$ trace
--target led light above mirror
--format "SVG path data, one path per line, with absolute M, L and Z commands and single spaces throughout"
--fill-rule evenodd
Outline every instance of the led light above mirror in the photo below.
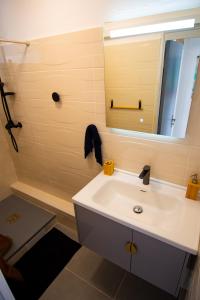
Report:
M 121 37 L 138 35 L 143 34 L 160 32 L 167 31 L 183 29 L 193 28 L 195 24 L 195 19 L 188 19 L 184 20 L 181 20 L 169 22 L 153 24 L 140 26 L 133 27 L 120 29 L 112 30 L 110 32 L 110 37 L 113 38 Z

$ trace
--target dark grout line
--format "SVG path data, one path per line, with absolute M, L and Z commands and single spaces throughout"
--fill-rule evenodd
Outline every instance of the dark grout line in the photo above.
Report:
M 124 282 L 127 276 L 127 272 L 126 271 L 118 287 L 115 292 L 113 300 L 114 299 L 116 299 L 118 294 L 119 294 L 119 293 Z
M 101 290 L 99 289 L 95 286 L 94 286 L 89 282 L 72 271 L 66 266 L 64 269 L 68 271 L 80 280 L 87 284 L 88 286 L 96 290 L 100 293 L 102 294 L 109 299 L 113 300 L 114 298 L 111 297 L 105 293 Z

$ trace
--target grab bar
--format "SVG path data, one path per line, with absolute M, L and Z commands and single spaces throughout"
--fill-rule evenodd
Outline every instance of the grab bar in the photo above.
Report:
M 112 98 L 110 108 L 113 109 L 124 109 L 139 110 L 143 110 L 142 106 L 142 102 L 140 99 L 138 102 L 138 107 L 126 106 L 114 106 L 114 101 Z

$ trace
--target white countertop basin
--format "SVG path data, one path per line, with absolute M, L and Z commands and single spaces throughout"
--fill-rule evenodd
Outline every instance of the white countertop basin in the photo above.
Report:
M 102 172 L 98 175 L 90 182 L 78 193 L 73 198 L 73 202 L 111 219 L 136 230 L 144 233 L 193 254 L 197 254 L 198 248 L 200 229 L 200 201 L 189 200 L 185 198 L 185 188 L 181 186 L 175 185 L 167 182 L 151 179 L 150 185 L 143 185 L 142 180 L 138 178 L 137 174 L 132 173 L 120 170 L 116 170 L 112 176 L 106 176 Z M 144 211 L 140 214 L 133 213 L 133 207 L 139 204 Z

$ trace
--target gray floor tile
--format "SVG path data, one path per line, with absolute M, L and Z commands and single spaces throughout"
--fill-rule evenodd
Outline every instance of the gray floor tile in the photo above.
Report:
M 106 296 L 102 294 L 97 290 L 94 288 L 88 285 L 83 281 L 79 279 L 73 274 L 69 271 L 65 269 L 64 269 L 50 286 L 40 298 L 40 300 L 56 300 L 54 299 L 63 300 L 108 300 L 110 299 Z
M 174 300 L 175 298 L 161 290 L 157 288 L 143 280 L 133 275 L 129 274 L 128 273 L 117 295 L 116 299 L 119 300 L 150 300 L 148 299 L 157 300 Z
M 95 253 L 84 247 L 82 247 L 73 257 L 67 265 L 66 268 L 67 268 L 99 289 L 109 296 L 114 296 L 115 292 L 124 276 L 125 272 L 124 270 L 110 262 L 104 259 Z

